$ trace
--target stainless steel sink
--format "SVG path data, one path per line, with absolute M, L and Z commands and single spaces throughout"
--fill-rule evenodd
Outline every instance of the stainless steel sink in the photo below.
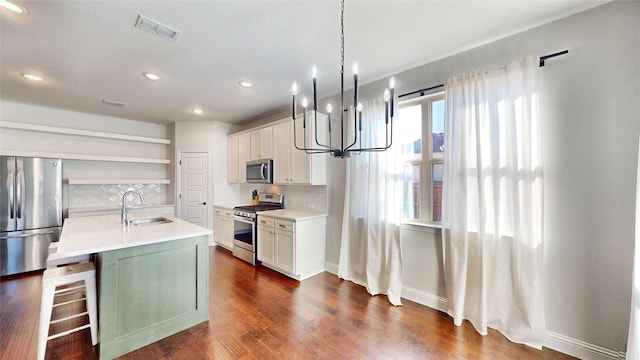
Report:
M 129 223 L 131 225 L 141 226 L 150 225 L 152 225 L 170 223 L 174 221 L 164 217 L 151 217 L 149 218 L 142 218 L 130 220 Z

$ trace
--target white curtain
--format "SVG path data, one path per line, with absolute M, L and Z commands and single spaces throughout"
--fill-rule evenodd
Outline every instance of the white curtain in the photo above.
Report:
M 634 263 L 632 277 L 632 293 L 631 308 L 630 323 L 628 337 L 628 345 L 626 357 L 629 360 L 640 360 L 640 150 L 639 148 L 637 175 L 636 198 L 636 219 L 635 240 Z
M 536 59 L 529 57 L 496 69 L 478 71 L 449 79 L 446 84 L 445 172 L 443 182 L 443 234 L 445 265 L 445 283 L 449 312 L 457 326 L 465 319 L 470 321 L 479 333 L 486 335 L 488 327 L 498 330 L 512 341 L 541 348 L 544 340 L 543 265 L 543 183 Z
M 398 160 L 397 145 L 383 152 L 363 152 L 347 159 L 345 197 L 339 270 L 339 277 L 364 286 L 371 295 L 386 294 L 392 305 L 400 305 L 402 265 L 399 228 L 401 219 L 401 167 Z M 385 106 L 383 100 L 373 100 L 364 104 L 362 119 L 362 147 L 384 145 L 385 141 Z M 353 131 L 353 120 L 349 122 L 350 131 Z

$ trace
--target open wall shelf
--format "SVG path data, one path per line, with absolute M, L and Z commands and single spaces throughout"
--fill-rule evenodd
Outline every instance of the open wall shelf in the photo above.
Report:
M 69 179 L 68 182 L 71 185 L 90 185 L 113 184 L 169 184 L 172 182 L 168 179 Z
M 70 160 L 78 160 L 97 161 L 114 162 L 135 163 L 154 164 L 169 165 L 172 161 L 169 159 L 145 158 L 131 157 L 100 155 L 93 155 L 69 153 L 60 153 L 46 152 L 15 150 L 17 151 L 0 149 L 0 155 L 11 156 L 33 157 L 54 158 L 58 158 Z
M 10 122 L 11 121 L 0 121 L 0 127 L 9 129 L 33 131 L 38 132 L 80 136 L 98 138 L 146 143 L 150 143 L 167 145 L 171 144 L 171 140 L 167 139 L 129 135 L 96 131 L 58 127 L 34 124 Z

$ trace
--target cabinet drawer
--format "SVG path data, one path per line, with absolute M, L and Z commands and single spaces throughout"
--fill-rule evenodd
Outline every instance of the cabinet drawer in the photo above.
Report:
M 295 222 L 286 220 L 278 219 L 275 220 L 274 228 L 282 230 L 291 231 L 291 232 L 295 231 Z
M 265 217 L 261 216 L 258 216 L 258 225 L 268 226 L 269 227 L 273 227 L 274 225 L 274 218 Z
M 214 215 L 216 215 L 225 217 L 229 217 L 229 218 L 233 216 L 233 211 L 231 210 L 220 208 L 214 208 Z

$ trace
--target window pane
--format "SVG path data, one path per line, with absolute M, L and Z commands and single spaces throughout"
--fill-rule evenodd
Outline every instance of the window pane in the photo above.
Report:
M 396 140 L 400 144 L 402 156 L 404 160 L 412 160 L 421 159 L 422 141 L 421 135 L 422 133 L 422 105 L 420 104 L 399 108 L 399 120 L 394 124 L 397 128 L 397 131 L 393 131 L 395 136 L 397 134 Z
M 420 199 L 421 195 L 420 186 L 420 164 L 405 164 L 403 167 L 403 213 L 402 217 L 405 219 L 420 219 Z
M 435 159 L 442 159 L 444 156 L 444 117 L 445 101 L 443 98 L 442 100 L 432 101 L 432 150 L 433 152 L 432 157 Z
M 443 179 L 444 163 L 436 163 L 432 165 L 432 201 L 433 206 L 432 213 L 432 221 L 437 222 L 441 222 L 442 198 L 442 187 Z

